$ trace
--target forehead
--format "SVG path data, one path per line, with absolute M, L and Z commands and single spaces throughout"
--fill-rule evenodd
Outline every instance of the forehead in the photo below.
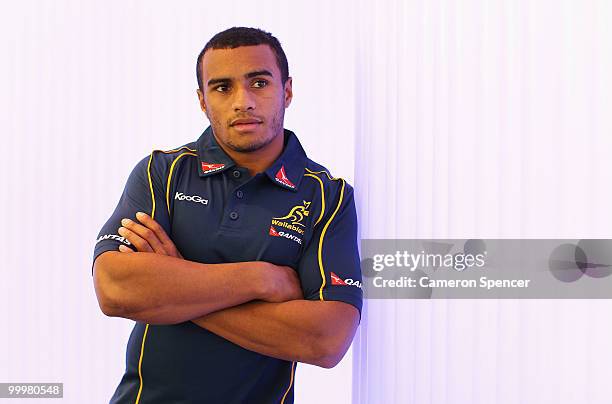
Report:
M 202 75 L 204 83 L 213 78 L 239 78 L 250 72 L 256 71 L 267 70 L 271 72 L 275 78 L 280 79 L 280 71 L 273 50 L 267 45 L 263 44 L 254 46 L 244 46 L 231 49 L 208 49 L 203 56 L 202 63 Z

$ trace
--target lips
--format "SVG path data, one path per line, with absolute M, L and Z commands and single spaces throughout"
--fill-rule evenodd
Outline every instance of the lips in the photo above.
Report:
M 231 126 L 242 125 L 258 124 L 262 121 L 254 118 L 240 118 L 242 119 L 237 119 L 231 122 Z
M 254 132 L 262 122 L 261 120 L 253 118 L 241 118 L 235 120 L 231 122 L 230 126 L 235 130 L 242 133 Z

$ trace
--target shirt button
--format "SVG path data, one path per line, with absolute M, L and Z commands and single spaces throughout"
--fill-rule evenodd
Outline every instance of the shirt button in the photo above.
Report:
M 236 197 L 240 199 L 244 198 L 243 197 L 243 192 L 242 190 L 238 190 L 236 193 Z
M 237 219 L 239 215 L 238 214 L 237 212 L 233 211 L 230 214 L 230 219 L 235 220 Z
M 233 177 L 235 178 L 239 178 L 241 175 L 240 171 L 236 170 L 235 169 L 232 173 Z

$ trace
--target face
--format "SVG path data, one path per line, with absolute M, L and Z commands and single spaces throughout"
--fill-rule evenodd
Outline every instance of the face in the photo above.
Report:
M 237 47 L 233 49 L 210 49 L 203 55 L 201 72 L 203 89 L 198 89 L 199 104 L 209 120 L 218 143 L 226 150 L 243 153 L 253 152 L 264 149 L 273 142 L 282 142 L 284 111 L 289 105 L 292 97 L 291 78 L 283 85 L 280 72 L 273 50 L 267 45 Z

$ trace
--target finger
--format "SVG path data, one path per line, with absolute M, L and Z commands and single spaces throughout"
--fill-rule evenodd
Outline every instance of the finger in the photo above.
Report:
M 132 249 L 124 245 L 119 245 L 119 251 L 122 252 L 128 253 L 135 252 Z
M 121 226 L 118 230 L 119 234 L 124 237 L 132 244 L 136 247 L 137 251 L 142 252 L 154 252 L 152 248 L 147 241 L 131 230 Z
M 150 229 L 134 221 L 127 218 L 121 219 L 121 224 L 126 228 L 145 240 L 148 243 L 155 253 L 166 255 L 169 255 L 163 245 L 154 232 Z
M 136 217 L 141 223 L 154 232 L 157 237 L 163 245 L 166 251 L 171 255 L 177 256 L 182 258 L 175 245 L 165 231 L 161 225 L 148 215 L 142 212 L 137 212 Z

